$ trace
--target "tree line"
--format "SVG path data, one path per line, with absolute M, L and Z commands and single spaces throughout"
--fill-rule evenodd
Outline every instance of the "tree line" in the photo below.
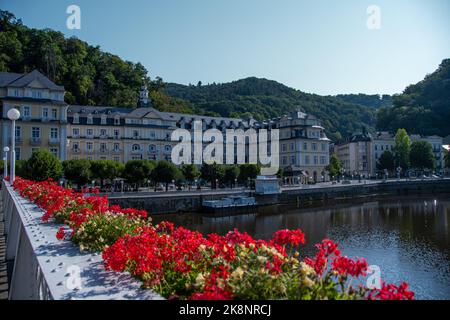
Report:
M 111 186 L 119 179 L 124 181 L 127 185 L 136 190 L 142 186 L 152 186 L 163 185 L 167 191 L 169 184 L 195 186 L 207 183 L 213 188 L 231 187 L 241 184 L 246 185 L 260 174 L 260 166 L 253 164 L 229 165 L 215 164 L 205 164 L 200 167 L 191 163 L 179 166 L 167 161 L 139 160 L 131 160 L 124 164 L 111 160 L 97 160 L 77 159 L 61 161 L 49 151 L 42 149 L 33 153 L 29 160 L 16 160 L 16 175 L 36 181 L 44 181 L 49 179 L 58 180 L 62 178 L 70 184 L 79 188 L 86 185 L 92 185 L 94 181 L 102 189 L 107 185 Z

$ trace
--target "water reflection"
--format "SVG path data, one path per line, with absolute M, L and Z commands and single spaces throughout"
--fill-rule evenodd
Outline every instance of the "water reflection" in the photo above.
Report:
M 225 234 L 234 228 L 247 232 L 256 238 L 269 239 L 275 230 L 301 228 L 306 234 L 307 243 L 303 251 L 303 255 L 313 255 L 315 251 L 314 244 L 327 237 L 339 243 L 344 255 L 364 257 L 371 263 L 381 267 L 382 277 L 388 281 L 398 283 L 402 280 L 407 281 L 419 299 L 450 299 L 450 232 L 448 223 L 450 219 L 450 199 L 429 199 L 403 198 L 349 205 L 344 205 L 314 209 L 305 209 L 280 206 L 260 209 L 256 214 L 227 217 L 203 216 L 199 214 L 165 215 L 154 218 L 155 222 L 166 220 L 206 233 Z

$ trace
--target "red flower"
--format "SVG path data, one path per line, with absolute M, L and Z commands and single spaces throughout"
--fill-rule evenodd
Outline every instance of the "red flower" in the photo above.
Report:
M 350 275 L 354 277 L 365 276 L 367 269 L 368 265 L 365 259 L 359 259 L 355 260 L 344 257 L 338 257 L 333 260 L 332 265 L 332 270 L 336 271 L 342 275 Z
M 375 289 L 370 292 L 368 298 L 370 300 L 414 300 L 414 292 L 408 290 L 408 284 L 404 282 L 397 286 L 391 284 L 387 284 L 383 282 L 381 289 Z
M 295 230 L 291 230 L 285 229 L 287 230 L 280 230 L 274 233 L 272 240 L 274 243 L 282 246 L 287 245 L 295 246 L 295 247 L 305 243 L 305 238 L 303 232 L 299 229 Z
M 60 240 L 64 239 L 65 235 L 65 231 L 64 227 L 60 227 L 57 233 L 56 232 L 56 237 L 59 241 Z

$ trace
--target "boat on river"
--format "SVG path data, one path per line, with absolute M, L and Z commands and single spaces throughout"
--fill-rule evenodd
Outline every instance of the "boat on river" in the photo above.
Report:
M 256 199 L 253 197 L 242 195 L 236 195 L 230 196 L 222 199 L 212 200 L 204 200 L 202 203 L 202 208 L 204 212 L 220 212 L 230 210 L 230 211 L 241 210 L 245 211 L 249 209 L 255 208 L 257 205 Z

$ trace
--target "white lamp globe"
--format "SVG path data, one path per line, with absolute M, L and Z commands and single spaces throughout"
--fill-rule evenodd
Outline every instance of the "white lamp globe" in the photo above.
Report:
M 7 146 L 3 148 L 4 153 L 5 152 L 9 152 L 10 151 L 9 146 L 8 148 Z
M 20 113 L 17 109 L 13 108 L 11 109 L 7 112 L 7 116 L 10 120 L 14 121 L 19 119 L 20 117 Z

